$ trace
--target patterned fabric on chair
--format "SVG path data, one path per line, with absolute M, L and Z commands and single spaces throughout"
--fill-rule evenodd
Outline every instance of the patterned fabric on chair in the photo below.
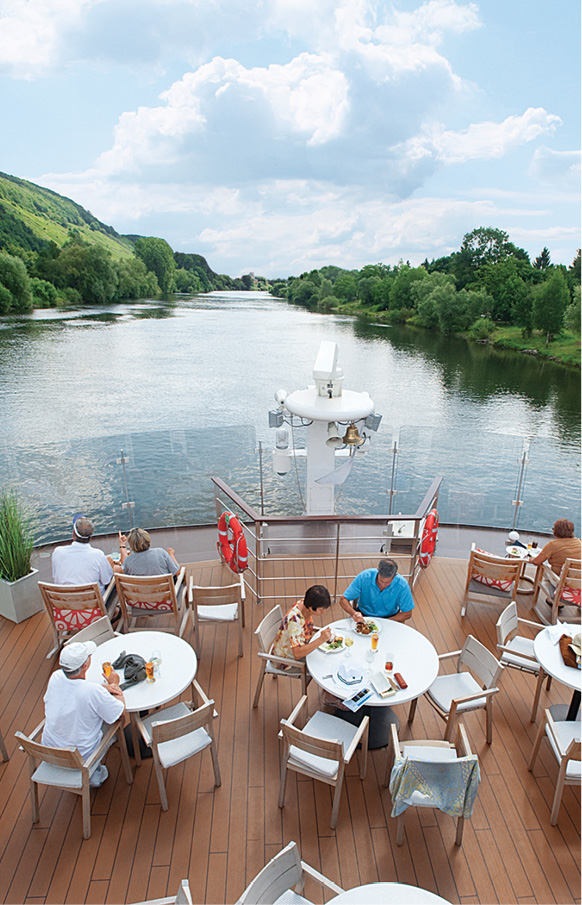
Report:
M 107 615 L 105 600 L 97 583 L 75 586 L 61 586 L 39 581 L 38 586 L 53 630 L 54 640 L 54 646 L 48 654 L 47 659 L 60 649 L 63 643 L 72 637 L 77 632 L 85 628 L 93 622 Z M 106 591 L 107 596 L 113 587 L 113 583 Z
M 182 606 L 182 598 L 180 593 L 185 572 L 183 567 L 175 578 L 170 574 L 151 576 L 133 576 L 120 573 L 115 573 L 115 580 L 123 618 L 124 632 L 129 630 L 130 621 L 142 617 L 166 616 L 173 613 L 176 633 L 182 638 L 188 616 L 186 608 Z

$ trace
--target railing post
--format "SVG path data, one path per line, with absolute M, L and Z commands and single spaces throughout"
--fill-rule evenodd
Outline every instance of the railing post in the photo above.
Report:
M 525 483 L 525 474 L 527 466 L 529 462 L 528 454 L 530 446 L 530 441 L 526 438 L 523 443 L 523 447 L 521 456 L 517 461 L 520 466 L 517 482 L 516 499 L 512 500 L 512 504 L 515 508 L 512 529 L 516 529 L 519 518 L 519 512 L 520 508 L 523 504 L 523 500 L 521 496 Z
M 334 594 L 333 592 L 334 601 L 336 601 L 337 597 L 338 569 L 339 561 L 340 530 L 340 524 L 339 520 L 336 524 L 336 550 L 335 554 L 334 575 Z
M 396 458 L 400 451 L 398 445 L 398 439 L 394 439 L 392 447 L 392 463 L 390 485 L 390 490 L 386 492 L 389 497 L 389 504 L 388 515 L 392 514 L 393 499 L 397 492 L 395 489 L 396 465 Z

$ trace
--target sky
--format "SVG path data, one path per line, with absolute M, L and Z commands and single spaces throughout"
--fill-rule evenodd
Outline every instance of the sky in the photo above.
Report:
M 554 263 L 571 264 L 580 242 L 580 0 L 481 0 L 472 3 L 459 0 L 9 0 L 0 0 L 0 170 L 54 190 L 76 201 L 119 232 L 163 237 L 175 251 L 202 253 L 214 270 L 234 277 L 250 272 L 270 278 L 295 275 L 330 263 L 351 270 L 372 262 L 418 264 L 457 251 L 466 233 L 478 227 L 500 228 L 534 259 L 546 245 Z

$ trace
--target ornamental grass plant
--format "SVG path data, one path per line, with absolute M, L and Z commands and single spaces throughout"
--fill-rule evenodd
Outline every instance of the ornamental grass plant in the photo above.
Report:
M 14 582 L 30 573 L 31 569 L 31 559 L 34 541 L 33 531 L 30 520 L 14 491 L 5 490 L 0 493 L 0 579 L 9 582 Z

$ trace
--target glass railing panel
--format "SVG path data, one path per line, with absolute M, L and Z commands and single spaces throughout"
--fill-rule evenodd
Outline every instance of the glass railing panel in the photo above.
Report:
M 557 447 L 556 443 L 544 438 L 536 438 L 532 443 L 528 458 L 529 462 L 526 469 L 523 494 L 524 502 L 520 512 L 518 527 L 523 526 L 533 531 L 550 532 L 555 521 L 560 518 L 567 518 L 574 523 L 576 536 L 580 538 L 581 516 L 580 473 L 580 456 L 572 456 L 571 448 Z

